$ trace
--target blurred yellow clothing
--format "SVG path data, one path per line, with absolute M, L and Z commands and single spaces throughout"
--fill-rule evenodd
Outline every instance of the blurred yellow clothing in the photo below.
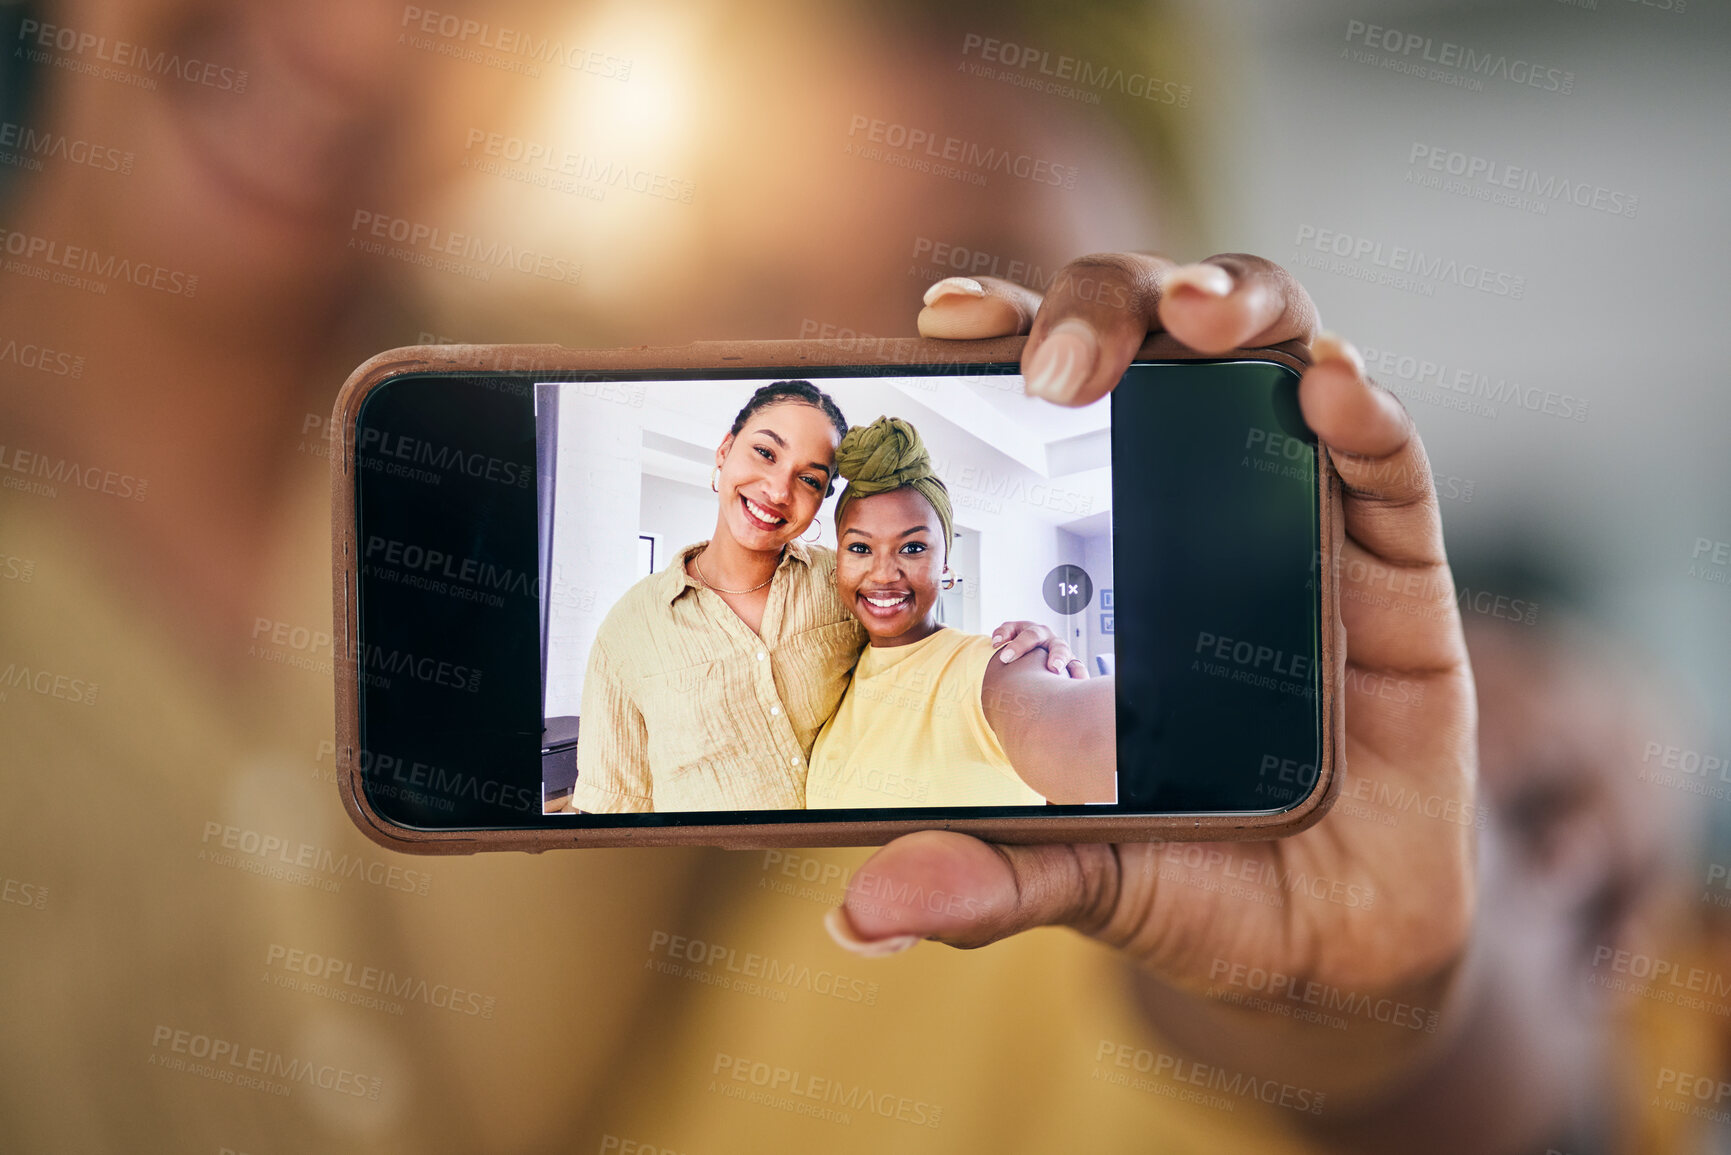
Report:
M 54 498 L 0 491 L 0 708 L 0 1099 L 0 1146 L 9 1151 L 152 1151 L 509 1153 L 613 1151 L 634 1143 L 690 1155 L 777 1152 L 1312 1152 L 1289 1132 L 1295 1113 L 1174 1077 L 1173 1053 L 1143 1027 L 1114 953 L 1064 930 L 1041 931 L 977 952 L 925 944 L 890 960 L 860 960 L 837 949 L 819 923 L 867 851 L 605 850 L 420 859 L 383 850 L 356 832 L 341 808 L 333 773 L 328 494 L 322 460 L 308 457 L 299 494 L 228 661 L 195 657 L 113 535 L 87 531 L 84 503 L 118 499 L 71 489 Z
M 1725 1085 L 1726 1000 L 1717 996 L 1702 996 L 1669 980 L 1647 981 L 1596 972 L 1593 979 L 1626 992 L 1616 1027 L 1617 1045 L 1610 1055 L 1619 1108 L 1631 1126 L 1624 1149 L 1632 1155 L 1660 1155 L 1707 1150 L 1703 1138 L 1731 1122 L 1731 1114 L 1718 1097 Z M 1695 925 L 1674 926 L 1651 947 L 1658 956 L 1677 963 L 1678 975 L 1718 977 L 1725 967 Z
M 984 675 L 995 648 L 991 638 L 941 627 L 930 636 L 904 646 L 866 646 L 836 713 L 820 732 L 813 749 L 806 789 L 807 808 L 858 808 L 912 806 L 985 806 L 1044 805 L 1046 799 L 1020 779 L 986 718 L 981 697 Z

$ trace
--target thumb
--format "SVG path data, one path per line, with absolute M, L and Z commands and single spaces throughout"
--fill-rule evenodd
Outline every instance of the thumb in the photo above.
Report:
M 965 948 L 983 946 L 1039 925 L 1066 925 L 1090 934 L 1106 927 L 1117 904 L 1121 872 L 1115 848 L 1105 844 L 1011 846 L 988 843 L 956 832 L 922 831 L 892 841 L 871 857 L 850 879 L 844 904 L 825 920 L 837 943 L 859 954 L 892 954 L 926 938 Z

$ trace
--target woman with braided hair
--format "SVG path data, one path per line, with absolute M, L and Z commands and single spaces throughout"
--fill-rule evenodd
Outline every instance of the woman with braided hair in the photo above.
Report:
M 838 709 L 815 741 L 806 788 L 807 808 L 919 806 L 1012 806 L 1115 801 L 1115 708 L 1113 678 L 1077 680 L 1054 676 L 1040 661 L 998 652 L 992 637 L 968 634 L 939 624 L 934 616 L 952 534 L 952 504 L 913 425 L 899 418 L 881 417 L 869 426 L 851 427 L 836 451 L 836 470 L 849 484 L 836 503 L 836 586 L 841 601 L 869 637 Z

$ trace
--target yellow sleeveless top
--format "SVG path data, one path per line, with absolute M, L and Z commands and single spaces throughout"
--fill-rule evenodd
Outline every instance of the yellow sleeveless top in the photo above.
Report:
M 807 808 L 1043 805 L 1046 800 L 1018 777 L 985 716 L 981 702 L 982 679 L 995 648 L 990 638 L 942 627 L 925 639 L 899 647 L 866 646 L 835 715 L 821 730 L 812 751 L 806 789 Z

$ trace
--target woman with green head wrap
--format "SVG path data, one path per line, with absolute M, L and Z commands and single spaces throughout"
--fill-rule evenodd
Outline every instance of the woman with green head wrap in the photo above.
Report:
M 837 473 L 849 483 L 836 504 L 837 594 L 869 636 L 842 702 L 814 745 L 807 782 L 808 808 L 1003 806 L 1112 801 L 1116 800 L 1113 679 L 1072 680 L 1052 672 L 1039 660 L 993 661 L 994 639 L 946 628 L 937 621 L 936 609 L 953 531 L 952 501 L 913 425 L 900 418 L 881 417 L 868 426 L 851 427 L 836 450 Z

